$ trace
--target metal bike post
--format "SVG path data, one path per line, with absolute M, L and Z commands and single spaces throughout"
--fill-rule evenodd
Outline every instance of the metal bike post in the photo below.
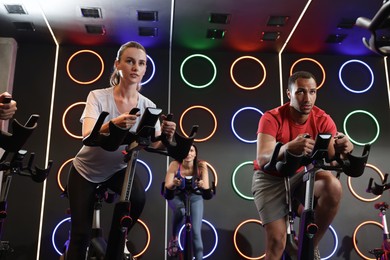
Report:
M 306 172 L 304 176 L 304 180 L 306 183 L 305 201 L 304 210 L 302 214 L 300 224 L 299 239 L 299 243 L 298 260 L 309 260 L 314 259 L 314 247 L 313 238 L 318 229 L 317 225 L 314 222 L 314 187 L 316 168 L 313 168 Z
M 126 239 L 128 229 L 132 223 L 132 220 L 130 216 L 130 207 L 131 209 L 130 197 L 136 168 L 136 164 L 139 152 L 139 149 L 133 149 L 129 151 L 129 156 L 120 198 L 116 204 L 114 210 L 112 222 L 107 245 L 107 249 L 105 257 L 106 260 L 122 260 L 123 258 Z

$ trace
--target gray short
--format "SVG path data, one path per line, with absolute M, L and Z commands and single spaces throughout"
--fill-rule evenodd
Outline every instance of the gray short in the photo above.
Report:
M 252 180 L 252 192 L 254 196 L 254 201 L 260 216 L 263 225 L 285 217 L 288 213 L 288 205 L 287 201 L 285 183 L 284 178 L 275 176 L 258 171 L 255 171 Z M 305 186 L 302 180 L 303 172 L 290 176 L 290 185 L 293 196 L 297 198 L 302 202 Z

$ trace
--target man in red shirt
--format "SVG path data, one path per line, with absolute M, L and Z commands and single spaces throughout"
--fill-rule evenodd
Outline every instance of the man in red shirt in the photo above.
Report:
M 257 156 L 255 162 L 255 170 L 252 185 L 255 203 L 266 232 L 266 259 L 281 259 L 285 246 L 287 225 L 286 220 L 288 209 L 284 179 L 275 172 L 266 172 L 262 169 L 270 160 L 277 142 L 283 143 L 277 159 L 282 160 L 286 150 L 295 155 L 307 155 L 311 154 L 315 142 L 314 138 L 320 133 L 330 133 L 333 137 L 329 143 L 328 152 L 330 158 L 334 157 L 336 151 L 342 155 L 352 152 L 353 145 L 346 135 L 337 132 L 336 126 L 331 117 L 315 105 L 317 94 L 317 84 L 313 74 L 300 70 L 289 77 L 287 93 L 290 102 L 264 113 L 260 120 L 257 135 Z M 314 246 L 317 247 L 321 239 L 337 213 L 342 193 L 342 187 L 339 181 L 330 171 L 321 170 L 316 173 L 314 189 L 314 194 L 316 201 L 315 213 L 318 230 L 314 237 Z M 303 167 L 290 177 L 291 189 L 294 195 L 298 197 L 300 192 L 304 192 L 305 187 L 302 178 L 304 172 Z M 319 258 L 318 250 L 316 250 L 315 259 Z

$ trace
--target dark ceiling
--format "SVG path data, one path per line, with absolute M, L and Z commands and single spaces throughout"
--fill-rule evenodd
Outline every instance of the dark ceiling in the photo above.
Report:
M 368 31 L 353 25 L 358 16 L 372 18 L 382 5 L 382 0 L 213 0 L 75 0 L 13 0 L 11 1 L 0 1 L 0 37 L 13 37 L 20 43 L 54 43 L 51 31 L 60 45 L 80 45 L 93 46 L 118 45 L 130 40 L 139 41 L 148 48 L 166 48 L 179 49 L 235 51 L 277 53 L 281 51 L 288 53 L 346 55 L 375 55 L 364 47 L 361 40 L 363 36 L 370 36 Z M 101 18 L 82 17 L 82 8 L 90 8 L 101 15 Z M 26 14 L 10 14 L 6 7 L 17 7 L 8 5 L 21 5 Z M 206 38 L 209 28 L 211 33 L 218 33 L 217 29 L 225 33 L 222 39 Z M 271 16 L 278 21 L 286 22 L 284 26 L 267 25 Z M 262 40 L 263 31 L 268 36 L 280 36 L 275 40 Z M 146 18 L 157 17 L 156 21 L 142 21 L 138 18 L 143 14 Z M 228 21 L 225 23 L 209 22 L 211 13 L 214 19 Z M 148 35 L 153 32 L 156 36 L 140 36 L 140 31 Z M 33 27 L 34 31 L 29 31 L 27 27 Z M 87 25 L 92 33 L 87 33 Z M 98 30 L 102 26 L 102 31 Z

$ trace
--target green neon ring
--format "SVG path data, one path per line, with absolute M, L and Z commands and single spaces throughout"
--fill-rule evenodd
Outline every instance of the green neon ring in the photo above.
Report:
M 246 161 L 237 166 L 234 171 L 232 175 L 232 184 L 233 188 L 238 195 L 243 198 L 247 200 L 254 200 L 254 197 L 252 196 L 247 196 L 240 192 L 237 187 L 235 181 L 235 177 L 238 171 L 241 167 L 249 164 L 253 164 L 253 161 Z
M 217 72 L 217 69 L 215 64 L 210 58 L 205 55 L 201 54 L 195 54 L 188 56 L 182 63 L 180 68 L 180 72 L 182 80 L 189 86 L 195 88 L 204 88 L 209 86 L 215 80 Z M 203 85 L 196 85 L 192 84 L 186 80 L 183 73 L 183 70 L 185 63 L 190 59 L 195 57 L 199 57 L 204 58 L 210 62 L 213 67 L 214 70 L 214 74 L 211 80 L 207 83 Z
M 367 144 L 371 144 L 375 142 L 379 136 L 380 132 L 380 126 L 376 118 L 370 113 L 364 110 L 356 110 L 354 111 L 353 111 L 346 116 L 343 123 L 343 128 L 346 134 L 348 135 L 351 142 L 357 145 L 363 146 L 367 143 L 362 143 L 355 140 L 351 138 L 351 137 L 348 133 L 346 125 L 349 118 L 350 117 L 355 114 L 358 113 L 362 113 L 367 115 L 371 117 L 375 123 L 377 128 L 377 131 L 376 136 Z

